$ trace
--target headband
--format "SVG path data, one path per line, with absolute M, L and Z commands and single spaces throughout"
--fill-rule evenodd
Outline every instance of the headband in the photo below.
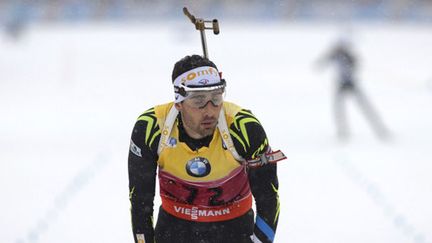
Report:
M 218 70 L 213 67 L 207 66 L 202 66 L 188 71 L 182 74 L 175 79 L 173 83 L 175 92 L 175 103 L 178 103 L 184 100 L 187 96 L 187 91 L 209 91 L 225 87 L 225 83 L 224 80 L 221 80 Z

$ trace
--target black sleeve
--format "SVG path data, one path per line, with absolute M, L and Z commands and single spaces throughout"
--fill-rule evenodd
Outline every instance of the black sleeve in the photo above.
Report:
M 249 169 L 249 180 L 253 196 L 255 200 L 257 212 L 254 233 L 262 242 L 272 242 L 277 228 L 280 206 L 278 192 L 278 187 L 277 168 L 276 164 L 267 164 L 263 166 Z M 247 110 L 242 110 L 236 115 L 233 123 L 230 127 L 230 133 L 237 151 L 244 159 L 252 159 L 264 153 L 269 149 L 269 145 L 267 137 L 263 127 L 253 114 Z
M 128 161 L 129 183 L 129 196 L 131 204 L 131 210 L 132 228 L 135 242 L 138 243 L 137 235 L 143 235 L 145 242 L 154 242 L 153 213 L 153 207 L 155 192 L 155 187 L 157 164 L 157 148 L 160 138 L 160 130 L 153 112 L 151 108 L 139 117 L 132 131 Z

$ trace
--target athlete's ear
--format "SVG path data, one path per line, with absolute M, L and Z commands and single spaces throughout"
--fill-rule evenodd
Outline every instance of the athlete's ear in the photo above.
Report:
M 177 110 L 180 111 L 182 110 L 182 104 L 180 101 L 179 103 L 175 103 L 174 105 Z

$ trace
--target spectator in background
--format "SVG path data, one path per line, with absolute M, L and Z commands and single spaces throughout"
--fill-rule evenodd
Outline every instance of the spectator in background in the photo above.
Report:
M 16 41 L 20 39 L 23 35 L 29 21 L 29 17 L 31 14 L 31 6 L 24 3 L 26 2 L 18 1 L 12 4 L 6 18 L 4 25 L 4 29 L 5 33 L 11 40 Z

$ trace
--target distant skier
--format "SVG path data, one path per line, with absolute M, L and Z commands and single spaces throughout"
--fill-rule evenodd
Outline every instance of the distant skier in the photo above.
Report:
M 355 72 L 357 68 L 358 61 L 352 49 L 350 42 L 346 39 L 341 39 L 336 44 L 330 51 L 330 52 L 317 62 L 320 66 L 326 63 L 332 63 L 336 65 L 338 75 L 337 80 L 337 85 L 335 93 L 334 110 L 337 133 L 339 139 L 344 140 L 349 137 L 349 130 L 346 117 L 345 107 L 345 101 L 347 96 L 351 96 L 355 98 L 366 117 L 369 121 L 377 136 L 382 139 L 387 138 L 389 134 L 386 128 L 383 124 L 380 118 L 365 95 L 359 87 L 355 76 Z

